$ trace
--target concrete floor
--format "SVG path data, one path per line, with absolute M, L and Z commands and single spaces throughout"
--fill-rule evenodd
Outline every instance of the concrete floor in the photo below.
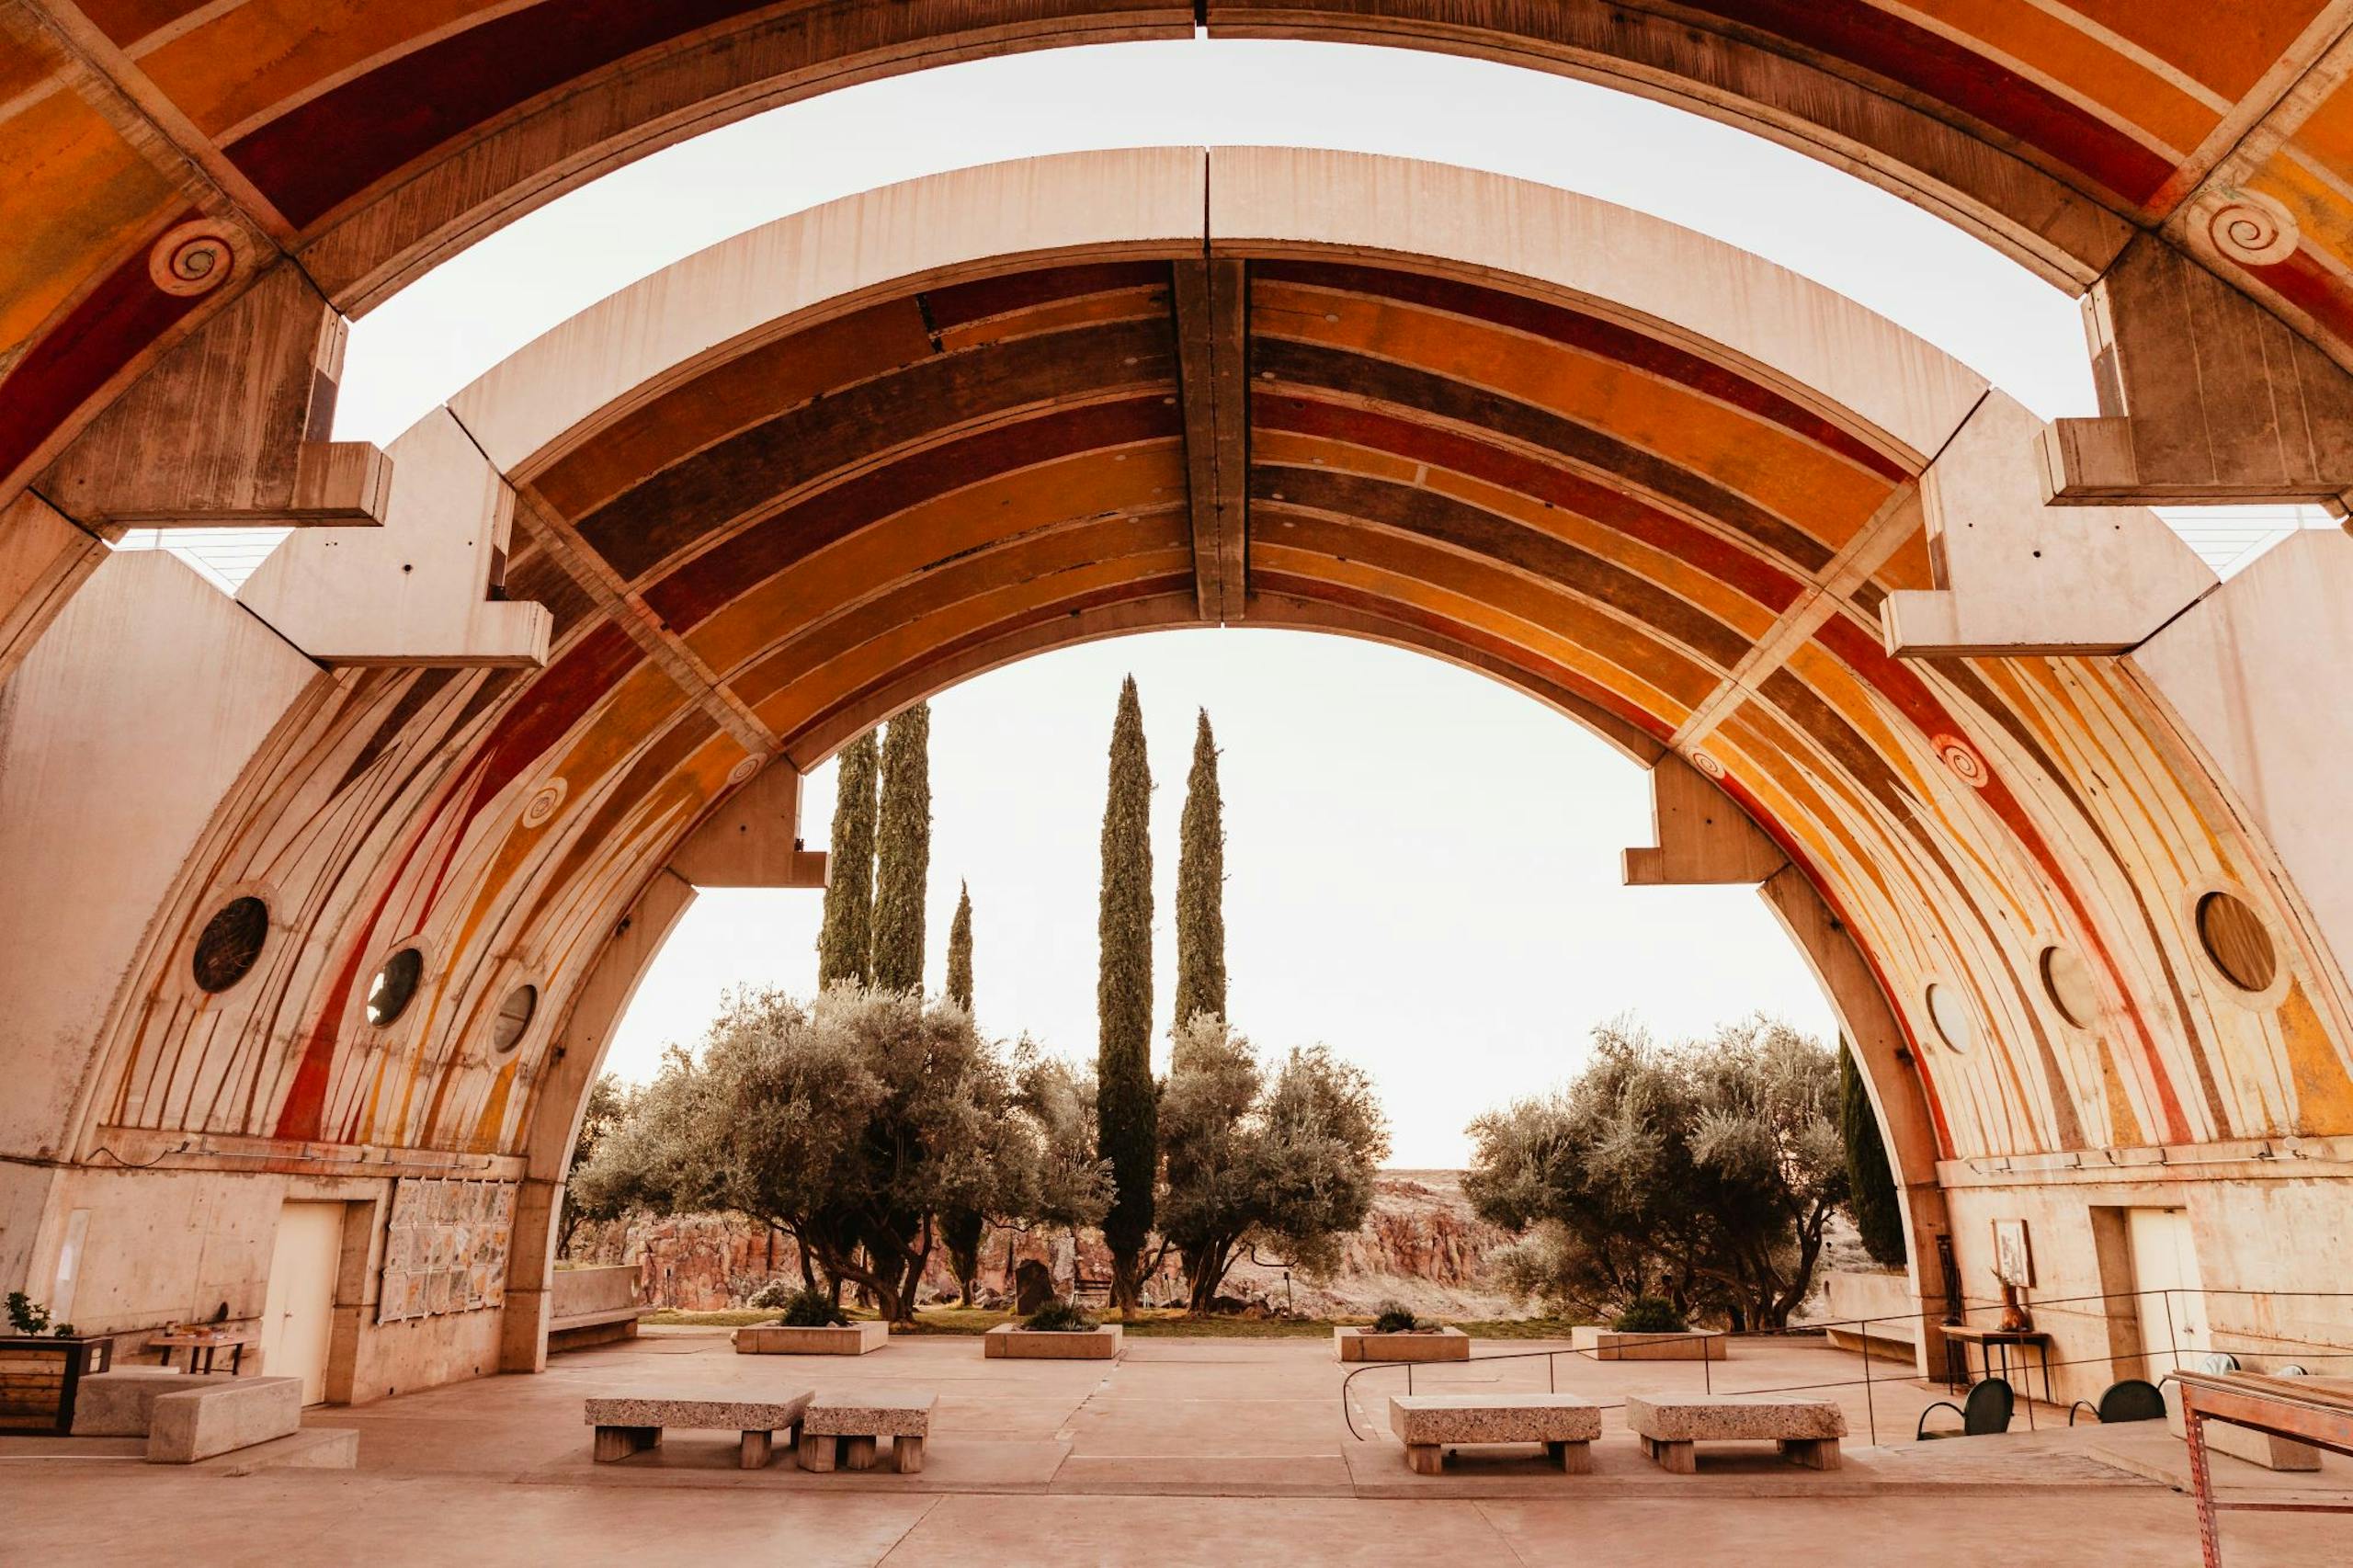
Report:
M 1404 1390 L 1404 1371 L 1381 1368 L 1349 1385 L 1355 1438 L 1341 1417 L 1341 1369 L 1316 1341 L 1133 1340 L 1120 1364 L 983 1360 L 977 1339 L 908 1338 L 860 1358 L 734 1357 L 722 1335 L 684 1332 L 559 1357 L 545 1376 L 491 1379 L 310 1416 L 361 1432 L 358 1470 L 167 1471 L 139 1462 L 133 1444 L 0 1442 L 0 1564 L 597 1563 L 991 1565 L 1331 1563 L 1477 1568 L 1562 1563 L 2149 1565 L 2196 1561 L 2195 1520 L 2177 1482 L 2181 1446 L 2153 1426 L 2070 1431 L 2040 1408 L 2038 1432 L 1924 1445 L 1908 1441 L 1918 1411 L 1939 1393 L 1899 1381 L 1831 1392 L 1849 1407 L 1847 1466 L 1825 1474 L 1780 1464 L 1768 1447 L 1703 1449 L 1699 1476 L 1670 1477 L 1644 1460 L 1611 1415 L 1590 1476 L 1573 1477 L 1507 1449 L 1462 1456 L 1438 1477 L 1412 1475 L 1387 1428 L 1386 1395 Z M 929 1388 L 940 1396 L 925 1471 L 918 1476 L 735 1470 L 733 1434 L 677 1432 L 660 1449 L 616 1465 L 593 1466 L 580 1402 L 585 1395 L 641 1392 L 752 1397 L 801 1387 L 831 1396 L 890 1388 Z M 2353 1562 L 2353 1519 L 2242 1513 L 2223 1519 L 2229 1563 L 2338 1568 Z M 1744 1346 L 1707 1372 L 1720 1392 L 1859 1377 L 1857 1358 L 1811 1346 Z M 1700 1387 L 1698 1363 L 1594 1363 L 1563 1355 L 1550 1369 L 1560 1388 L 1596 1396 Z M 1538 1358 L 1416 1369 L 1415 1389 L 1548 1387 L 1547 1360 Z M 2353 1496 L 2353 1471 L 2289 1478 L 2222 1459 L 2220 1478 L 2241 1494 Z M 1473 1353 L 1497 1357 L 1529 1346 L 1489 1341 Z

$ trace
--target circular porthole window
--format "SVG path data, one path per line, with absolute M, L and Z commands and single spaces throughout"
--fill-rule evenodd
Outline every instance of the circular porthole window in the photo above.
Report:
M 2196 907 L 2197 933 L 2208 957 L 2225 978 L 2243 991 L 2258 994 L 2270 986 L 2278 972 L 2277 954 L 2264 925 L 2244 901 L 2228 892 L 2218 891 L 2203 894 Z
M 405 1012 L 415 994 L 422 977 L 424 960 L 420 949 L 413 946 L 403 948 L 388 958 L 372 980 L 366 1003 L 366 1016 L 369 1024 L 381 1028 L 393 1023 Z
M 2087 968 L 2074 949 L 2054 945 L 2042 950 L 2040 967 L 2046 992 L 2054 1007 L 2070 1024 L 2081 1028 L 2091 1028 L 2098 1015 L 2097 996 Z
M 222 993 L 241 981 L 258 960 L 269 926 L 268 908 L 260 897 L 246 895 L 233 899 L 210 918 L 198 937 L 191 961 L 195 983 L 207 993 Z
M 1946 1046 L 1957 1052 L 1967 1052 L 1973 1046 L 1973 1029 L 1967 1009 L 1954 987 L 1942 983 L 1931 983 L 1927 990 L 1927 1006 L 1936 1032 Z
M 538 994 L 536 986 L 524 983 L 508 993 L 494 1019 L 492 1033 L 492 1043 L 494 1052 L 503 1054 L 513 1050 L 528 1028 L 536 1011 Z

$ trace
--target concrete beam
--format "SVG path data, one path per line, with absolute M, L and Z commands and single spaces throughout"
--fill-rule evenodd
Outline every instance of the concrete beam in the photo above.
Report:
M 564 1187 L 586 1096 L 635 991 L 696 895 L 696 889 L 667 870 L 656 873 L 613 930 L 579 990 L 553 1046 L 533 1105 L 525 1150 L 527 1162 L 509 1251 L 509 1277 L 501 1323 L 500 1371 L 544 1371 L 555 1250 Z
M 2147 234 L 2134 241 L 2085 299 L 2102 417 L 2055 421 L 2039 441 L 2051 500 L 2066 505 L 2334 503 L 2353 490 L 2353 377 L 2290 325 L 2161 237 Z M 2252 197 L 2244 199 L 2243 262 L 2268 256 L 2277 244 L 2294 249 L 2294 227 L 2283 209 Z
M 1629 886 L 1756 884 L 1784 867 L 1786 858 L 1732 798 L 1677 754 L 1662 755 L 1650 772 L 1655 847 L 1628 847 L 1622 852 L 1623 882 Z
M 1853 1053 L 1879 1120 L 1904 1211 L 1912 1300 L 1921 1314 L 1916 1367 L 1923 1378 L 1941 1377 L 1946 1359 L 1942 1333 L 1946 1295 L 1937 1241 L 1951 1233 L 1946 1195 L 1938 1177 L 1937 1128 L 1909 1042 L 1877 977 L 1852 935 L 1800 868 L 1787 865 L 1759 885 L 1759 894 L 1807 960 Z
M 161 359 L 78 436 L 32 486 L 51 506 L 85 527 L 373 526 L 383 521 L 392 468 L 384 454 L 369 444 L 329 441 L 347 325 L 292 264 L 279 263 Z M 239 265 L 229 246 L 198 235 L 187 241 L 188 250 L 212 256 L 207 266 L 227 270 Z
M 2028 456 L 2045 428 L 2030 412 L 2001 393 L 1988 393 L 1921 477 L 1921 498 L 1937 588 L 1891 592 L 1882 605 L 1882 631 L 1890 653 L 1903 655 L 1995 653 L 2117 653 L 2132 648 L 2218 585 L 2216 576 L 2170 528 L 2141 506 L 2054 508 L 2046 503 L 2039 468 Z
M 500 600 L 516 494 L 446 409 L 438 409 L 401 437 L 392 448 L 394 482 L 383 528 L 370 530 L 299 533 L 284 540 L 239 591 L 237 599 L 308 655 L 330 665 L 543 665 L 548 654 L 552 618 L 540 604 Z
M 1248 320 L 1246 264 L 1235 259 L 1175 262 L 1174 304 L 1180 356 L 1180 375 L 1197 582 L 1201 619 L 1213 623 L 1241 620 L 1246 601 L 1246 543 L 1248 396 L 1245 365 Z
M 104 538 L 80 528 L 36 496 L 26 493 L 0 507 L 0 681 L 5 681 L 34 645 L 54 615 L 109 554 Z
M 803 776 L 787 761 L 772 764 L 724 801 L 672 854 L 669 870 L 697 888 L 824 888 L 827 875 L 827 855 L 802 847 L 799 826 Z

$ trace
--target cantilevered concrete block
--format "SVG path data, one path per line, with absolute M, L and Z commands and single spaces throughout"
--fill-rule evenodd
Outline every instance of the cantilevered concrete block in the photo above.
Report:
M 306 653 L 329 665 L 536 665 L 546 661 L 552 619 L 543 606 L 497 600 L 513 515 L 514 491 L 445 408 L 413 426 L 390 449 L 395 469 L 392 498 L 381 529 L 298 534 L 286 540 L 238 593 L 239 600 Z
M 1758 884 L 1786 863 L 1781 852 L 1731 798 L 1679 756 L 1668 754 L 1651 769 L 1655 847 L 1627 847 L 1623 852 L 1623 881 L 1626 885 Z
M 170 350 L 63 452 L 34 487 L 62 512 L 85 527 L 373 526 L 383 519 L 391 472 L 384 453 L 369 444 L 329 441 L 347 325 L 294 266 L 281 262 L 188 340 Z
M 2033 449 L 2044 427 L 2029 411 L 2000 393 L 1989 393 L 1922 476 L 1921 496 L 1938 587 L 1892 592 L 1882 605 L 1882 631 L 1890 653 L 1901 655 L 1987 653 L 2113 653 L 2130 650 L 2215 586 L 2218 579 L 2178 536 L 2154 514 L 2139 506 L 2053 506 L 2047 504 Z
M 2085 300 L 2102 418 L 2057 420 L 2039 443 L 2052 500 L 2068 505 L 2326 502 L 2353 492 L 2353 376 L 2276 316 L 2160 236 L 2145 234 L 2130 244 Z M 2285 224 L 2286 250 L 2294 250 L 2293 221 L 2275 202 L 2241 200 L 2251 231 Z M 2224 259 L 2257 264 L 2279 259 L 2249 232 L 2258 249 Z
M 779 760 L 733 794 L 682 844 L 670 861 L 671 869 L 697 888 L 822 888 L 826 883 L 826 853 L 801 848 L 799 824 L 802 776 L 788 763 Z

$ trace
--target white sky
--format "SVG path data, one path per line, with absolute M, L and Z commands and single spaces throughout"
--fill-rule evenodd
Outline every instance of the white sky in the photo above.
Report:
M 1121 674 L 1140 679 L 1154 767 L 1159 1007 L 1170 1001 L 1176 837 L 1196 706 L 1209 707 L 1224 753 L 1231 1011 L 1264 1049 L 1322 1040 L 1374 1072 L 1391 1114 L 1398 1165 L 1459 1165 L 1469 1116 L 1571 1074 L 1595 1022 L 1631 1012 L 1665 1032 L 1694 1030 L 1759 1007 L 1826 1035 L 1830 1016 L 1798 957 L 1749 889 L 1621 889 L 1618 851 L 1650 837 L 1643 776 L 1595 737 L 1506 688 L 1419 655 L 1301 633 L 1169 632 L 1046 655 L 976 681 L 934 702 L 931 985 L 937 986 L 960 877 L 975 897 L 977 1007 L 984 1028 L 1084 1057 L 1094 1051 L 1097 855 L 1109 721 Z M 2045 416 L 2095 412 L 2075 304 L 1941 221 L 1809 158 L 1680 110 L 1559 77 L 1441 55 L 1343 46 L 1199 40 L 1054 51 L 930 71 L 833 93 L 719 131 L 620 170 L 490 236 L 354 325 L 336 434 L 382 443 L 502 357 L 588 303 L 698 248 L 816 202 L 946 168 L 1047 153 L 1124 145 L 1276 142 L 1418 156 L 1536 179 L 1638 207 L 1779 261 L 1858 299 L 1973 365 Z M 818 893 L 703 893 L 638 994 L 608 1064 L 643 1077 L 666 1041 L 697 1040 L 724 986 L 813 984 Z M 808 837 L 822 844 L 834 794 L 830 765 L 808 781 Z

